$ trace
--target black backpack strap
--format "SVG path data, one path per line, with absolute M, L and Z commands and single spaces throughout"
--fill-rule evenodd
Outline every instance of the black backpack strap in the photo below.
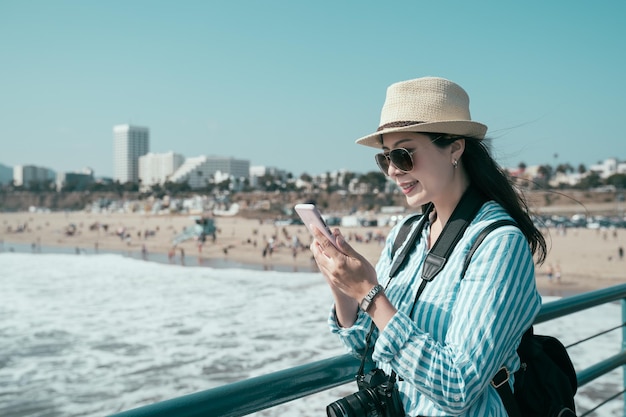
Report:
M 522 413 L 509 384 L 510 372 L 503 366 L 496 374 L 492 380 L 491 383 L 496 389 L 499 395 L 509 417 L 522 417 Z M 526 346 L 530 341 L 534 333 L 532 325 L 523 335 L 519 347 Z M 502 220 L 503 225 L 511 225 L 511 221 Z M 495 227 L 488 230 L 491 231 L 495 229 Z M 486 236 L 489 233 L 485 233 Z M 479 246 L 475 244 L 476 247 Z
M 403 250 L 394 261 L 391 268 L 390 279 L 394 276 L 407 259 L 407 255 L 412 249 L 417 238 L 421 233 L 427 220 L 429 214 L 433 207 L 430 203 L 425 209 L 423 214 L 416 214 L 407 219 L 400 227 L 392 248 L 391 257 L 393 259 L 397 251 L 407 238 L 414 222 L 419 219 L 420 223 L 417 225 L 416 229 L 407 242 Z M 357 374 L 357 378 L 363 375 L 366 359 L 370 348 L 371 338 L 376 327 L 375 323 L 372 321 L 365 340 L 366 344 L 359 368 Z M 424 280 L 418 291 L 418 298 L 424 288 L 425 281 Z M 395 379 L 396 373 L 392 370 L 391 378 Z
M 477 237 L 465 258 L 464 265 L 462 270 L 461 277 L 465 275 L 471 261 L 473 255 L 487 235 L 497 228 L 509 225 L 517 227 L 517 223 L 512 220 L 506 219 L 501 219 L 503 220 L 498 220 L 486 226 Z
M 431 202 L 425 209 L 413 234 L 410 236 L 402 250 L 395 259 L 390 269 L 389 277 L 394 278 L 398 271 L 402 269 L 407 261 L 409 253 L 415 248 L 415 243 L 418 241 L 423 229 L 434 206 Z M 399 235 L 394 242 L 392 257 L 405 239 L 411 229 L 411 225 L 415 219 L 420 216 L 416 216 L 412 219 L 410 219 L 405 222 L 398 234 Z M 405 236 L 400 236 L 401 233 Z
M 491 383 L 498 393 L 509 417 L 522 417 L 522 415 L 509 384 L 509 371 L 503 366 L 496 374 L 492 380 Z
M 470 186 L 465 192 L 456 207 L 437 240 L 428 253 L 422 273 L 422 279 L 426 281 L 431 281 L 443 268 L 449 256 L 458 242 L 461 238 L 465 230 L 471 222 L 486 200 L 475 188 Z
M 402 244 L 406 239 L 409 233 L 414 222 L 419 219 L 423 219 L 424 216 L 421 214 L 415 214 L 406 220 L 400 227 L 400 229 L 394 241 L 391 254 L 392 260 L 395 254 Z M 417 227 L 423 230 L 423 225 Z

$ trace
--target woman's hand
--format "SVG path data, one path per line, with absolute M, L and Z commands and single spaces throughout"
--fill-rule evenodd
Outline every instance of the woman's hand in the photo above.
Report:
M 318 229 L 314 227 L 314 240 L 310 247 L 319 268 L 334 292 L 338 291 L 348 297 L 360 302 L 378 282 L 375 268 L 361 255 L 352 248 L 345 240 L 339 229 L 334 229 L 333 234 L 339 250 Z
M 343 327 L 351 327 L 357 320 L 358 306 L 361 301 L 378 282 L 376 271 L 372 264 L 350 246 L 337 228 L 332 232 L 339 251 L 317 228 L 313 228 L 314 240 L 310 247 L 318 266 L 331 288 L 335 301 L 335 310 L 338 324 Z M 367 312 L 379 329 L 383 329 L 397 311 L 383 293 L 375 298 Z

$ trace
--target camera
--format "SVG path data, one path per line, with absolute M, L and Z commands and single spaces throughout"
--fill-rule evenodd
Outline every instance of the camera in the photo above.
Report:
M 381 369 L 375 369 L 365 375 L 357 375 L 357 385 L 360 390 L 355 393 L 340 399 L 326 407 L 327 417 L 401 417 L 405 416 L 403 407 L 395 381 L 395 378 L 387 376 Z

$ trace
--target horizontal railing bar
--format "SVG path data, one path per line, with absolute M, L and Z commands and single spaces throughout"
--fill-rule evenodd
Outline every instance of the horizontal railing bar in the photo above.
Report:
M 138 417 L 145 416 L 158 417 L 163 416 L 192 417 L 209 416 L 232 417 L 242 416 L 278 405 L 353 381 L 358 369 L 360 361 L 353 356 L 347 354 L 247 379 L 200 392 L 179 397 L 119 413 L 114 416 L 121 417 Z
M 626 298 L 626 283 L 590 292 L 579 294 L 553 301 L 543 305 L 541 310 L 536 318 L 534 324 L 537 324 L 548 321 L 580 311 L 585 310 L 600 305 Z
M 203 391 L 152 404 L 115 414 L 116 417 L 162 417 L 174 415 L 178 417 L 201 417 L 208 416 L 239 417 L 269 408 L 353 381 L 360 362 L 350 354 L 339 356 L 255 377 Z M 544 304 L 535 321 L 537 324 L 610 302 L 626 298 L 626 283 L 608 288 L 572 296 Z M 581 386 L 603 374 L 620 366 L 626 364 L 626 353 L 623 352 L 577 373 L 577 378 Z
M 581 371 L 577 372 L 577 377 L 578 385 L 581 386 L 585 385 L 595 379 L 621 366 L 626 365 L 626 352 L 622 351 L 622 352 L 603 360 Z

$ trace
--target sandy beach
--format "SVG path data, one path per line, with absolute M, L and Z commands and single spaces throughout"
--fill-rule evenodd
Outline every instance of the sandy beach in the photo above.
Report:
M 188 240 L 173 247 L 172 240 L 186 228 L 193 225 L 194 221 L 191 215 L 153 215 L 118 213 L 57 212 L 0 213 L 0 251 L 11 251 L 13 244 L 28 245 L 32 251 L 42 252 L 51 247 L 64 247 L 77 253 L 120 252 L 138 257 L 158 254 L 171 263 L 184 263 L 188 265 L 211 265 L 211 261 L 234 262 L 265 269 L 278 269 L 298 271 L 316 271 L 309 249 L 310 237 L 304 226 L 277 226 L 272 223 L 238 217 L 215 217 L 217 229 L 215 241 L 210 238 L 201 246 L 196 240 Z M 566 295 L 626 283 L 626 259 L 620 259 L 617 248 L 626 246 L 626 229 L 569 229 L 565 230 L 547 229 L 545 233 L 549 247 L 549 254 L 545 263 L 537 268 L 537 284 L 544 295 Z M 374 263 L 378 258 L 389 227 L 355 227 L 342 229 L 354 248 Z M 292 243 L 296 237 L 304 246 L 294 252 Z M 273 249 L 271 253 L 263 250 L 271 240 Z

